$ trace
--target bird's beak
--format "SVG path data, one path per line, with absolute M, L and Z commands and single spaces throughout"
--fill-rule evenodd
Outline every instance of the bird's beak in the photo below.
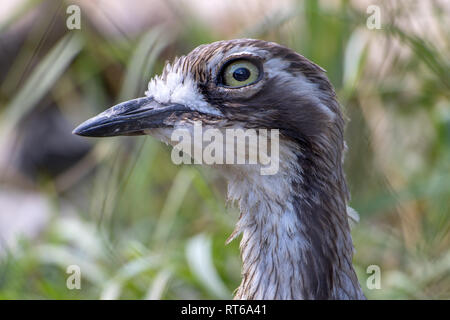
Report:
M 173 115 L 177 113 L 182 113 L 192 110 L 180 104 L 161 104 L 157 102 L 151 97 L 143 97 L 124 102 L 112 107 L 92 118 L 84 122 L 74 129 L 73 133 L 81 136 L 96 137 L 106 137 L 122 135 L 137 135 L 144 134 L 145 129 L 158 128 L 168 126 L 166 120 Z

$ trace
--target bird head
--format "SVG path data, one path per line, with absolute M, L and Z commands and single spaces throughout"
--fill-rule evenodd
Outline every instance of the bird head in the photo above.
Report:
M 172 134 L 176 129 L 183 128 L 195 133 L 196 124 L 220 130 L 235 129 L 255 130 L 260 136 L 262 130 L 279 130 L 279 171 L 268 177 L 255 176 L 253 167 L 227 166 L 228 196 L 229 200 L 238 200 L 241 214 L 229 241 L 244 233 L 241 248 L 243 260 L 243 281 L 237 293 L 238 298 L 266 297 L 270 299 L 282 297 L 326 298 L 339 296 L 334 291 L 333 279 L 343 279 L 341 284 L 348 285 L 350 279 L 357 286 L 357 279 L 352 268 L 341 277 L 335 269 L 336 265 L 351 266 L 352 245 L 347 218 L 346 204 L 348 195 L 342 164 L 344 147 L 344 120 L 333 89 L 322 68 L 292 50 L 272 42 L 249 39 L 237 39 L 204 45 L 166 65 L 161 75 L 151 79 L 144 97 L 121 103 L 86 121 L 74 130 L 74 134 L 96 137 L 149 134 L 173 145 Z M 280 295 L 258 292 L 261 281 L 270 287 L 268 293 L 283 287 L 299 291 Z M 282 261 L 277 272 L 265 273 L 272 261 Z M 363 296 L 351 286 L 348 297 Z M 270 260 L 278 252 L 281 258 Z M 271 285 L 278 274 L 282 276 Z
M 290 49 L 275 43 L 251 39 L 238 39 L 216 42 L 198 47 L 188 54 L 166 65 L 161 74 L 150 81 L 145 96 L 118 104 L 81 124 L 72 132 L 82 136 L 99 137 L 150 134 L 170 143 L 171 132 L 179 127 L 191 128 L 195 122 L 200 122 L 203 126 L 221 129 L 228 128 L 253 128 L 278 129 L 282 140 L 292 142 L 294 146 L 303 152 L 318 153 L 326 151 L 333 162 L 341 162 L 341 153 L 343 149 L 343 121 L 340 109 L 335 97 L 335 93 L 322 68 Z

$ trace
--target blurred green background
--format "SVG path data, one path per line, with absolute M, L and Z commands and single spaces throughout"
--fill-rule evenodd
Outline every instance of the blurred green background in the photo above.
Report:
M 214 170 L 197 166 L 175 166 L 170 159 L 170 149 L 150 137 L 126 137 L 97 140 L 71 136 L 71 130 L 80 122 L 121 101 L 143 95 L 149 79 L 162 70 L 165 61 L 188 52 L 200 44 L 225 39 L 249 37 L 275 41 L 292 48 L 326 69 L 348 119 L 346 138 L 348 149 L 345 166 L 352 197 L 350 205 L 360 213 L 360 222 L 352 231 L 356 251 L 354 263 L 363 289 L 369 299 L 450 299 L 450 3 L 446 1 L 205 1 L 53 1 L 3 0 L 0 12 L 0 299 L 229 299 L 240 281 L 239 240 L 224 245 L 238 217 L 237 208 L 225 206 L 226 184 Z M 81 290 L 69 290 L 66 286 L 68 265 L 79 265 L 82 275 Z M 81 7 L 81 30 L 70 30 L 66 27 L 67 7 L 72 4 Z M 369 290 L 366 285 L 370 264 L 381 267 L 381 289 Z M 370 4 L 380 6 L 381 29 L 369 29 L 367 9 Z

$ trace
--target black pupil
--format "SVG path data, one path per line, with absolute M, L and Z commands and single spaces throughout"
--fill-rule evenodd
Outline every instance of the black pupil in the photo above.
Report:
M 247 80 L 250 76 L 250 71 L 246 68 L 242 67 L 237 69 L 233 72 L 233 78 L 238 81 L 242 81 L 240 82 Z

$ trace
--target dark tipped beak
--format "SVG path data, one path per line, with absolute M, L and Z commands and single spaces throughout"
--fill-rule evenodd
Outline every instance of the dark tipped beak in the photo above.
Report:
M 137 135 L 144 134 L 145 129 L 158 128 L 168 126 L 166 120 L 174 114 L 190 111 L 190 109 L 180 104 L 169 104 L 165 105 L 157 102 L 151 97 L 143 97 L 124 102 L 110 108 L 96 116 L 84 122 L 74 129 L 73 133 L 81 136 L 94 137 L 106 137 L 122 135 Z

